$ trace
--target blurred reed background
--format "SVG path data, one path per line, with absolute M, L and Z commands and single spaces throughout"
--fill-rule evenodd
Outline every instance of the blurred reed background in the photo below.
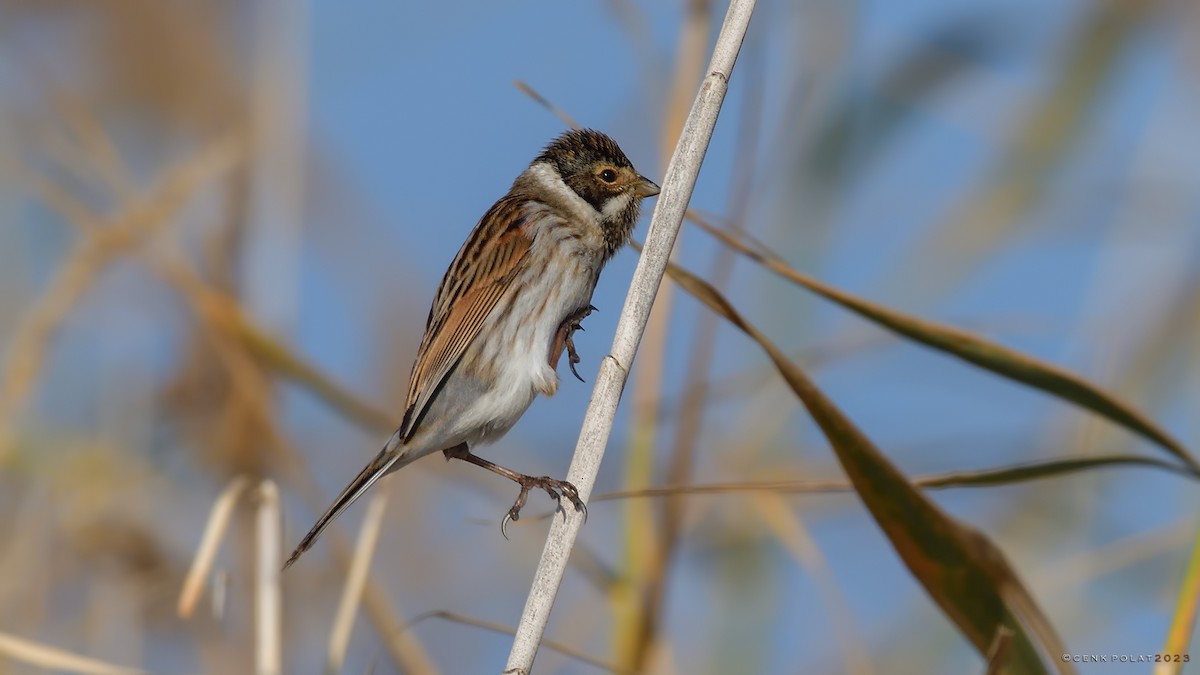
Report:
M 270 645 L 272 556 L 293 543 L 392 430 L 435 284 L 472 224 L 563 123 L 511 84 L 518 78 L 583 124 L 612 133 L 646 174 L 660 177 L 726 7 L 708 2 L 455 3 L 5 0 L 0 9 L 0 674 L 42 672 L 71 653 L 89 659 L 50 672 L 322 673 L 363 502 L 282 579 L 279 650 Z M 1140 411 L 1188 448 L 1200 447 L 1200 137 L 1197 133 L 1200 4 L 1169 1 L 863 3 L 761 1 L 692 205 L 736 241 L 761 241 L 777 262 L 901 313 L 956 326 L 1074 372 Z M 984 672 L 984 661 L 922 589 L 854 494 L 730 485 L 843 477 L 827 442 L 755 344 L 667 281 L 638 360 L 597 491 L 627 496 L 593 504 L 538 662 L 537 672 L 770 673 Z M 710 283 L 800 365 L 893 462 L 915 477 L 1064 458 L 1172 458 L 1119 423 L 924 347 L 809 293 L 690 225 L 677 246 L 676 262 Z M 1196 590 L 1184 584 L 1200 504 L 1192 477 L 1124 462 L 1010 473 L 995 484 L 927 493 L 948 512 L 984 531 L 1006 554 L 1072 653 L 1153 654 L 1190 637 Z M 532 577 L 551 505 L 538 495 L 508 542 L 498 532 L 513 486 L 470 467 L 427 459 L 390 479 L 378 542 L 341 672 L 495 673 Z M 558 397 L 540 401 L 488 456 L 526 472 L 563 476 L 590 390 L 566 375 Z M 631 250 L 608 267 L 579 346 L 588 380 L 607 348 L 636 256 Z M 185 619 L 179 595 L 216 503 L 228 508 L 229 522 Z M 717 485 L 703 494 L 627 495 L 663 485 Z M 1081 672 L 1150 672 L 1151 666 L 1077 665 Z

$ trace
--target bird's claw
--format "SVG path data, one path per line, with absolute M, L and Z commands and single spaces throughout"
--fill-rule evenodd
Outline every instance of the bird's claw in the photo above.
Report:
M 569 367 L 573 375 L 581 382 L 586 382 L 578 373 L 575 366 L 582 361 L 577 353 L 573 340 L 573 333 L 577 330 L 584 330 L 581 324 L 582 320 L 598 309 L 589 304 L 588 306 L 579 310 L 574 314 L 568 317 L 565 323 L 566 331 L 564 342 L 568 355 L 568 361 Z
M 580 363 L 581 359 L 576 352 L 572 337 L 571 337 L 569 332 L 564 342 L 568 352 L 568 360 L 569 368 L 573 375 L 581 382 L 587 382 L 579 374 L 576 369 L 576 364 Z
M 502 519 L 501 528 L 502 535 L 507 541 L 508 537 L 506 527 L 509 522 L 515 522 L 519 520 L 521 510 L 525 504 L 530 490 L 533 486 L 533 483 L 520 482 L 521 488 L 518 496 L 513 505 Z
M 517 522 L 520 517 L 520 512 L 526 503 L 530 490 L 536 487 L 545 491 L 556 503 L 559 509 L 562 509 L 561 500 L 564 496 L 569 500 L 577 512 L 582 512 L 585 523 L 587 519 L 587 508 L 574 485 L 566 481 L 554 479 L 547 476 L 538 477 L 524 476 L 518 482 L 521 488 L 517 498 L 502 520 L 501 527 L 502 536 L 508 539 L 506 528 L 509 522 Z

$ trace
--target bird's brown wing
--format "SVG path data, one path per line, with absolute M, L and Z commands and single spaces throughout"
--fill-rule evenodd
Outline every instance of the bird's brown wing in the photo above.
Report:
M 306 535 L 285 564 L 285 570 L 309 549 L 327 526 L 378 480 L 405 458 L 401 446 L 411 438 L 444 379 L 451 373 L 497 303 L 510 288 L 525 262 L 532 243 L 523 226 L 528 215 L 524 199 L 509 195 L 497 202 L 474 229 L 452 263 L 440 285 L 428 318 L 426 331 L 412 372 L 404 419 L 397 433 L 371 463 L 347 486 Z
M 525 198 L 509 195 L 497 202 L 480 221 L 459 251 L 438 288 L 411 376 L 404 417 L 399 430 L 399 437 L 406 442 L 416 432 L 422 417 L 442 383 L 459 361 L 500 299 L 509 289 L 524 263 L 533 241 L 524 226 L 528 216 Z

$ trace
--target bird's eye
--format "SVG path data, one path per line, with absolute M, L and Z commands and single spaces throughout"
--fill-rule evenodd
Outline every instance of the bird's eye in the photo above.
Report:
M 612 169 L 605 169 L 599 173 L 599 177 L 605 182 L 611 184 L 615 182 L 617 178 L 616 172 Z

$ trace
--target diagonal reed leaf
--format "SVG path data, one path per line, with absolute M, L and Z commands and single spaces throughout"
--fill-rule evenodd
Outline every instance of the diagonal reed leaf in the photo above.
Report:
M 237 501 L 248 486 L 248 479 L 244 476 L 236 476 L 222 492 L 213 505 L 191 566 L 185 579 L 177 604 L 177 615 L 184 619 L 190 618 L 213 566 L 218 549 L 230 522 Z
M 5 656 L 14 660 L 58 672 L 77 673 L 84 675 L 145 675 L 145 671 L 139 669 L 114 665 L 98 660 L 82 656 L 4 633 L 0 633 L 0 656 Z
M 914 477 L 909 480 L 914 486 L 929 489 L 988 487 L 1017 484 L 1100 468 L 1139 467 L 1159 469 L 1192 478 L 1197 476 L 1173 462 L 1152 458 L 1129 455 L 1104 455 L 1091 457 L 1063 458 L 976 470 L 958 471 Z M 590 503 L 638 498 L 652 498 L 681 495 L 768 492 L 787 494 L 809 494 L 843 492 L 855 489 L 850 481 L 838 479 L 797 479 L 789 480 L 731 482 L 706 484 L 670 485 L 645 489 L 622 490 L 600 494 L 590 498 Z
M 669 265 L 668 274 L 685 290 L 732 323 L 760 345 L 825 434 L 856 491 L 913 575 L 985 659 L 991 657 L 997 634 L 1010 630 L 1012 637 L 1003 673 L 1049 673 L 1047 655 L 1067 653 L 1056 633 L 999 550 L 984 534 L 948 515 L 926 497 L 841 412 L 782 351 L 743 318 L 721 294 L 705 282 L 675 265 Z M 1060 673 L 1074 672 L 1069 663 L 1053 660 Z
M 274 372 L 299 384 L 349 420 L 366 430 L 390 432 L 396 422 L 384 411 L 351 393 L 296 353 L 287 345 L 271 336 L 253 321 L 234 300 L 194 279 L 176 275 L 175 280 L 193 292 L 198 302 L 198 309 L 218 327 L 245 347 L 251 354 Z
M 1133 406 L 1068 371 L 989 341 L 970 332 L 903 314 L 824 284 L 793 269 L 783 260 L 769 251 L 747 245 L 731 234 L 693 215 L 692 221 L 727 245 L 776 274 L 844 307 L 893 332 L 1007 378 L 1033 387 L 1092 411 L 1152 441 L 1183 461 L 1193 473 L 1200 475 L 1200 464 L 1186 448 Z

